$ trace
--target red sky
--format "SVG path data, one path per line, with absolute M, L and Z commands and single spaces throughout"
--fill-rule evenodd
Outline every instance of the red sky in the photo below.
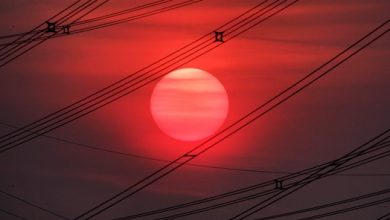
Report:
M 205 0 L 200 3 L 173 11 L 111 27 L 48 41 L 0 70 L 0 123 L 22 126 L 73 102 L 153 62 L 210 31 L 258 3 L 253 0 L 233 1 Z M 270 171 L 296 171 L 339 157 L 387 128 L 390 121 L 390 84 L 389 67 L 390 43 L 388 34 L 311 87 L 200 157 L 193 161 L 198 164 Z M 229 96 L 230 110 L 224 126 L 233 122 L 330 58 L 387 19 L 390 2 L 383 0 L 302 0 L 284 12 L 186 66 L 203 69 L 211 73 L 222 82 Z M 41 137 L 0 156 L 1 190 L 9 192 L 69 217 L 73 217 L 104 200 L 152 172 L 165 163 L 99 152 Z M 149 110 L 150 98 L 155 82 L 85 117 L 48 134 L 81 143 L 149 157 L 172 160 L 198 143 L 177 141 L 167 136 L 155 125 Z M 113 218 L 201 198 L 277 177 L 277 174 L 238 172 L 192 167 L 183 167 L 176 172 L 105 213 L 99 219 Z M 377 177 L 331 177 L 313 184 L 262 212 L 258 216 L 297 209 L 379 190 L 390 184 L 389 175 Z M 69 5 L 73 1 L 35 0 L 3 0 L 0 4 L 0 35 L 22 32 L 29 29 Z M 34 219 L 45 219 L 49 216 L 0 194 L 0 207 Z M 384 205 L 338 216 L 333 219 L 375 219 L 388 210 L 388 206 Z M 105 5 L 89 16 L 92 17 L 139 5 L 144 1 L 115 0 Z M 347 173 L 390 174 L 388 158 Z M 251 203 L 212 212 L 187 219 L 215 218 L 223 219 L 237 213 Z M 8 127 L 0 126 L 0 135 L 12 131 Z M 0 219 L 13 219 L 8 216 L 0 214 Z

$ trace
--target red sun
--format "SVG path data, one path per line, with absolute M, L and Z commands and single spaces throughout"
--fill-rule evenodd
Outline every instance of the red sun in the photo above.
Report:
M 225 120 L 227 115 L 229 106 L 227 93 L 220 81 L 208 72 L 199 69 L 191 68 L 184 68 L 173 71 L 162 78 L 155 87 L 151 99 L 151 104 L 150 106 L 152 115 L 156 123 L 161 130 L 172 138 L 185 141 L 194 141 L 203 139 L 215 133 L 221 126 Z

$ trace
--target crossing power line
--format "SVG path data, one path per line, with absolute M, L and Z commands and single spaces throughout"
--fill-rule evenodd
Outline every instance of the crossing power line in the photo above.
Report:
M 118 193 L 77 217 L 75 219 L 89 219 L 101 213 L 124 200 L 132 196 L 143 189 L 163 178 L 177 169 L 214 147 L 221 142 L 238 132 L 296 95 L 312 84 L 317 81 L 361 51 L 386 34 L 389 30 L 388 26 L 389 20 L 387 20 L 331 59 L 295 83 L 249 113 L 200 144 L 185 153 L 166 165 L 139 181 Z M 262 202 L 257 208 L 257 206 L 233 218 L 237 218 L 246 217 L 256 212 L 259 209 L 264 207 Z M 268 205 L 272 203 L 267 201 Z M 276 202 L 275 198 L 272 202 Z
M 99 2 L 101 0 L 86 0 L 83 4 L 83 0 L 79 0 L 67 7 L 67 8 L 48 19 L 47 21 L 39 25 L 30 31 L 22 34 L 18 37 L 8 44 L 0 46 L 0 68 L 6 65 L 29 51 L 38 46 L 47 40 L 53 37 L 57 34 L 56 26 L 59 25 L 60 26 L 66 23 L 73 24 L 97 9 L 106 3 L 111 0 L 103 0 Z M 41 27 L 47 25 L 46 31 L 41 32 L 37 32 Z M 98 3 L 97 5 L 94 3 Z
M 21 216 L 14 213 L 1 208 L 0 207 L 0 212 L 4 213 L 15 218 L 22 220 L 27 220 L 27 219 Z
M 389 220 L 390 218 L 390 213 L 388 213 L 378 218 L 377 220 Z
M 46 208 L 40 206 L 36 204 L 26 200 L 20 197 L 15 195 L 8 192 L 6 192 L 2 190 L 0 190 L 0 193 L 18 201 L 27 205 L 34 208 L 46 213 L 47 213 L 60 219 L 67 220 L 71 220 L 63 215 L 57 213 Z
M 374 192 L 368 194 L 360 195 L 355 197 L 329 203 L 316 206 L 308 208 L 298 210 L 285 213 L 268 216 L 255 219 L 257 220 L 261 220 L 278 219 L 278 218 L 294 216 L 300 214 L 307 213 L 311 213 L 320 210 L 330 208 L 347 204 L 355 202 L 360 202 L 369 200 L 371 202 L 370 200 L 375 197 L 383 197 L 383 195 L 387 195 L 390 193 L 390 189 L 388 188 L 386 189 Z M 299 218 L 302 219 L 307 219 L 307 217 L 303 218 Z M 388 195 L 386 199 L 390 198 Z
M 113 150 L 113 146 L 107 147 L 109 146 L 100 146 L 83 143 L 63 138 L 50 135 L 41 135 L 44 137 L 56 141 L 79 147 L 101 152 L 114 155 L 123 156 L 131 158 L 153 161 L 167 163 L 171 162 L 171 160 L 164 159 L 150 156 L 131 153 L 124 152 L 116 150 Z M 222 166 L 202 164 L 189 163 L 185 165 L 188 166 L 202 168 L 219 170 L 228 171 L 249 173 L 253 173 L 260 174 L 258 173 L 273 174 L 289 174 L 294 173 L 290 171 L 276 170 L 265 170 L 246 168 L 242 168 Z M 346 177 L 389 177 L 390 175 L 389 173 L 344 173 L 335 176 Z M 18 129 L 19 127 L 2 122 L 0 122 L 0 125 L 14 129 Z
M 380 204 L 386 203 L 390 202 L 390 197 L 389 197 L 382 199 L 366 203 L 349 207 L 348 208 L 340 209 L 339 210 L 321 214 L 312 216 L 310 217 L 301 218 L 298 220 L 311 220 L 326 217 L 336 215 L 347 212 L 358 210 L 365 208 L 366 208 L 379 205 Z
M 349 154 L 343 157 L 345 158 L 340 158 L 341 162 L 338 161 L 330 166 L 324 168 L 303 179 L 302 181 L 291 186 L 286 188 L 281 188 L 281 191 L 259 202 L 253 206 L 238 214 L 231 218 L 231 220 L 241 219 L 245 219 L 254 214 L 260 211 L 276 202 L 288 196 L 304 187 L 309 184 L 325 176 L 327 176 L 333 171 L 345 163 L 347 163 L 355 158 L 348 158 Z M 369 158 L 368 161 L 370 162 L 365 162 L 364 164 L 383 158 L 389 156 L 390 151 L 385 151 L 387 152 L 375 155 L 375 158 Z M 386 144 L 385 147 L 389 146 L 389 144 Z
M 203 1 L 204 0 L 192 0 L 182 1 L 182 0 L 177 3 L 173 0 L 160 0 L 141 5 L 135 7 L 104 15 L 71 23 L 60 25 L 56 25 L 54 28 L 56 34 L 49 39 L 60 37 L 69 36 L 75 34 L 82 33 L 98 29 L 109 27 L 120 24 L 139 19 L 162 13 Z M 0 36 L 0 39 L 14 38 L 19 36 L 28 35 L 47 32 L 47 28 L 44 28 L 31 32 L 22 33 Z M 10 42 L 0 43 L 0 46 L 5 46 L 24 43 L 28 40 L 19 40 Z M 41 37 L 34 37 L 30 40 L 37 41 L 46 38 L 45 36 Z M 167 4 L 172 2 L 176 4 Z
M 390 128 L 384 132 L 371 139 L 362 145 L 359 146 L 349 153 L 339 158 L 298 172 L 259 183 L 210 197 L 160 209 L 135 214 L 115 219 L 116 220 L 135 219 L 140 218 L 145 219 L 145 217 L 166 214 L 162 217 L 154 217 L 153 219 L 167 220 L 174 219 L 222 208 L 236 204 L 260 198 L 264 198 L 265 202 L 272 196 L 289 189 L 307 184 L 311 181 L 340 173 L 390 156 Z
M 170 72 L 182 66 L 224 44 L 223 42 L 215 42 L 215 32 L 213 31 L 179 49 L 159 60 L 124 78 L 80 100 L 38 120 L 0 137 L 0 153 L 3 153 L 20 145 L 65 125 L 99 109 L 139 89 L 159 79 Z M 247 11 L 216 29 L 220 33 L 224 31 L 224 41 L 225 43 L 271 18 L 297 2 L 297 0 L 291 2 L 288 0 L 275 0 L 263 7 L 260 7 L 269 1 L 265 0 L 251 9 Z

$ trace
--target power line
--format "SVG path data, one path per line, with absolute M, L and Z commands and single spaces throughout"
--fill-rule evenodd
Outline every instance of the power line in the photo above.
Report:
M 309 212 L 313 212 L 319 210 L 328 208 L 354 202 L 370 199 L 373 197 L 378 197 L 390 193 L 390 189 L 386 189 L 378 191 L 372 193 L 366 194 L 351 198 L 346 199 L 339 201 L 334 202 L 320 205 L 308 208 L 298 210 L 290 212 L 279 214 L 263 217 L 255 219 L 257 220 L 266 220 L 280 218 Z
M 79 216 L 76 219 L 84 218 L 89 219 L 101 213 L 138 192 L 164 177 L 200 155 L 204 153 L 226 139 L 244 128 L 253 122 L 280 105 L 326 75 L 340 65 L 374 42 L 388 32 L 388 29 L 382 32 L 383 27 L 385 27 L 389 22 L 387 21 L 380 25 L 337 55 L 307 75 L 302 79 L 295 83 L 287 89 L 280 93 L 269 101 L 268 101 L 224 129 L 211 137 L 199 145 L 196 146 L 181 156 L 177 158 L 170 163 L 164 166 L 153 173 L 127 188 Z M 356 46 L 361 46 L 351 52 Z M 258 112 L 264 108 L 266 108 L 263 112 Z M 371 39 L 367 42 L 364 42 L 368 39 Z M 311 174 L 310 176 L 306 178 L 311 178 Z M 350 52 L 349 56 L 347 52 Z M 246 218 L 246 213 L 244 214 Z
M 35 31 L 47 23 L 45 22 L 42 23 L 35 27 L 30 31 L 19 35 L 17 36 L 21 36 L 20 37 L 16 39 L 11 43 L 14 43 L 19 40 L 28 35 L 35 32 Z M 48 19 L 48 21 L 49 21 L 55 18 L 66 11 L 71 8 L 83 0 L 78 0 L 66 8 L 56 14 Z M 0 47 L 0 51 L 8 47 L 5 45 L 4 45 Z
M 62 215 L 45 208 L 42 207 L 38 205 L 21 198 L 8 192 L 6 192 L 2 190 L 0 190 L 0 193 L 5 195 L 18 201 L 28 205 L 37 209 L 44 212 L 57 217 L 58 218 L 65 220 L 70 220 L 70 219 Z
M 377 220 L 389 220 L 390 218 L 390 213 L 388 213 L 378 218 Z
M 43 118 L 25 126 L 18 130 L 2 136 L 2 142 L 6 141 L 21 134 L 26 133 L 26 131 L 36 128 L 38 126 L 42 126 L 46 123 L 52 121 L 50 120 L 55 120 L 59 117 L 65 116 L 73 111 L 77 111 L 79 108 L 97 100 L 102 102 L 106 101 L 104 96 L 110 95 L 112 93 L 117 96 L 116 90 L 121 89 L 126 86 L 141 77 L 146 75 L 152 71 L 157 70 L 161 67 L 163 67 L 173 59 L 166 61 L 165 60 L 187 48 L 191 46 L 204 38 L 208 37 L 212 33 L 210 32 L 197 40 L 185 46 L 163 58 L 152 64 L 118 81 L 79 101 L 74 103 L 71 105 L 61 109 L 56 112 L 49 115 Z M 180 54 L 179 58 L 184 55 L 192 51 L 192 50 L 197 47 L 193 47 L 181 54 Z M 136 83 L 134 83 L 129 87 L 124 89 L 130 89 L 132 85 L 135 86 L 139 83 L 142 83 L 143 78 Z M 158 66 L 142 74 L 142 71 L 147 70 L 156 65 Z M 196 46 L 202 46 L 205 42 L 201 43 Z M 154 74 L 158 74 L 160 72 L 165 70 L 166 68 Z M 211 40 L 213 43 L 213 38 L 209 38 L 208 41 Z M 134 79 L 133 76 L 138 75 L 136 74 L 140 75 Z M 128 94 L 124 94 L 116 99 L 123 96 Z M 88 107 L 91 108 L 95 106 L 93 105 Z M 174 57 L 174 61 L 178 57 Z M 98 101 L 95 105 L 100 103 Z M 0 146 L 1 149 L 4 146 Z M 234 18 L 231 22 L 235 20 Z M 98 100 L 100 98 L 103 100 Z M 82 108 L 81 112 L 84 110 Z M 174 65 L 175 63 L 170 65 Z
M 351 153 L 347 154 L 339 159 L 330 161 L 295 173 L 284 176 L 239 189 L 214 196 L 181 204 L 160 209 L 131 215 L 129 216 L 118 218 L 115 220 L 124 219 L 132 219 L 141 218 L 152 215 L 174 212 L 175 214 L 166 216 L 158 219 L 163 220 L 175 219 L 208 211 L 221 208 L 225 208 L 228 206 L 248 201 L 278 193 L 289 188 L 306 184 L 309 181 L 316 178 L 322 178 L 340 173 L 354 168 L 390 156 L 390 150 L 383 152 L 375 153 L 389 147 L 390 145 L 388 133 L 390 132 L 390 129 L 389 129 L 362 145 L 356 148 Z M 361 159 L 348 164 L 344 163 L 335 169 L 323 175 L 319 175 L 318 172 L 322 171 L 342 161 L 350 162 L 351 160 L 346 160 L 345 156 L 348 156 L 352 160 Z M 177 212 L 179 210 L 201 205 L 205 205 L 208 205 L 201 208 L 195 208 L 187 211 Z M 306 178 L 311 175 L 311 179 Z M 234 198 L 234 197 L 239 196 L 241 197 Z M 279 185 L 280 187 L 275 187 Z
M 2 212 L 10 216 L 14 217 L 18 219 L 25 220 L 29 220 L 16 214 L 9 211 L 5 210 L 1 208 L 0 207 L 0 212 Z
M 132 8 L 89 19 L 85 20 L 78 21 L 73 23 L 59 26 L 55 27 L 58 33 L 51 38 L 54 38 L 68 36 L 75 34 L 82 33 L 94 30 L 112 26 L 147 17 L 159 14 L 179 8 L 194 4 L 204 0 L 192 0 L 182 1 L 178 3 L 159 8 L 157 7 L 176 0 L 159 0 L 154 2 L 149 3 Z M 147 9 L 154 9 L 142 13 L 124 17 L 122 16 Z M 19 44 L 23 43 L 27 40 L 23 40 L 21 41 L 13 42 L 0 44 L 0 45 Z M 21 35 L 24 33 L 19 34 L 15 34 L 3 36 L 0 36 L 0 38 L 9 38 Z M 35 33 L 39 33 L 46 32 L 46 29 L 36 30 Z M 40 40 L 45 37 L 35 37 L 34 41 Z M 68 31 L 60 33 L 65 26 Z M 118 17 L 116 20 L 110 21 L 111 18 L 115 18 Z M 104 21 L 109 20 L 103 23 L 97 23 L 100 21 Z
M 325 75 L 329 72 L 337 67 L 346 61 L 377 40 L 386 34 L 389 30 L 388 26 L 389 20 L 386 20 L 385 22 L 376 28 L 364 37 L 348 48 L 345 51 L 346 51 L 350 50 L 348 49 L 354 47 L 353 45 L 357 44 L 363 41 L 367 38 L 374 34 L 384 27 L 386 27 L 386 29 L 379 34 L 369 41 L 362 46 L 358 49 L 347 56 L 337 63 L 332 67 L 328 70 L 313 80 L 312 83 Z M 300 186 L 290 192 L 281 192 L 279 195 L 281 196 L 276 195 L 274 200 L 269 200 L 261 202 L 252 207 L 237 215 L 232 218 L 233 219 L 244 219 L 257 212 L 286 196 L 287 196 L 303 187 L 304 186 Z M 298 92 L 302 91 L 302 89 L 306 87 L 306 86 L 296 91 Z M 344 53 L 344 50 L 341 54 L 340 52 L 340 55 Z
M 145 160 L 160 162 L 168 163 L 173 162 L 170 160 L 159 158 L 137 154 L 124 152 L 115 150 L 110 150 L 114 147 L 105 147 L 88 144 L 82 143 L 67 139 L 49 135 L 41 135 L 44 137 L 60 142 L 84 148 L 101 152 L 115 155 L 128 157 Z M 292 174 L 293 172 L 288 171 L 266 170 L 255 169 L 243 168 L 230 167 L 213 165 L 189 163 L 185 165 L 187 166 L 203 168 L 221 170 L 239 172 L 251 173 L 280 174 Z M 348 174 L 339 174 L 334 176 L 347 177 L 386 177 L 390 176 L 390 173 L 350 173 Z M 16 129 L 20 128 L 19 127 L 2 122 L 0 122 L 0 125 Z
M 55 112 L 46 116 L 15 131 L 9 133 L 1 137 L 0 153 L 4 152 L 60 127 L 99 109 L 157 80 L 173 70 L 197 58 L 218 47 L 223 44 L 216 44 L 214 40 L 214 32 L 210 32 L 202 37 L 148 66 L 104 88 L 93 94 Z M 267 6 L 256 11 L 252 14 L 240 20 L 238 19 L 257 8 L 250 10 L 223 25 L 222 27 L 229 25 L 234 21 L 239 20 L 237 23 L 226 29 L 226 35 L 231 34 L 235 34 L 224 41 L 226 42 L 236 37 L 246 31 L 267 20 L 296 2 L 295 1 L 275 11 L 273 10 L 288 0 L 281 1 L 277 0 Z M 191 46 L 204 38 L 209 38 L 195 46 Z M 189 49 L 176 56 L 176 54 L 188 48 Z M 234 31 L 228 32 L 231 28 L 236 28 Z M 250 24 L 249 28 L 244 26 Z M 261 7 L 260 3 L 257 7 Z M 206 46 L 202 46 L 206 43 Z
M 18 38 L 11 42 L 13 43 L 8 45 L 4 45 L 0 49 L 0 51 L 6 50 L 0 54 L 0 68 L 6 65 L 29 51 L 38 46 L 47 40 L 51 38 L 57 34 L 55 27 L 57 25 L 61 25 L 86 10 L 90 7 L 94 7 L 92 9 L 78 17 L 74 20 L 70 22 L 71 25 L 73 21 L 77 21 L 103 5 L 110 0 L 104 0 L 96 6 L 92 6 L 100 0 L 87 0 L 86 2 L 78 6 L 74 9 L 69 12 L 65 15 L 57 19 L 53 23 L 49 20 L 39 26 L 31 31 L 24 34 Z M 43 32 L 33 32 L 44 24 L 48 24 L 47 31 Z M 76 5 L 81 1 L 77 1 L 76 3 L 72 4 L 72 7 L 67 7 L 69 9 Z M 19 41 L 23 41 L 23 43 L 13 44 Z M 38 40 L 34 40 L 34 38 L 41 38 Z M 27 34 L 32 32 L 32 35 Z M 26 36 L 28 38 L 23 40 Z M 36 41 L 36 43 L 33 42 Z
M 390 197 L 387 198 L 378 200 L 371 202 L 353 206 L 335 211 L 322 214 L 304 218 L 298 219 L 301 220 L 311 220 L 326 217 L 335 215 L 343 213 L 357 210 L 374 206 L 381 204 L 390 202 Z

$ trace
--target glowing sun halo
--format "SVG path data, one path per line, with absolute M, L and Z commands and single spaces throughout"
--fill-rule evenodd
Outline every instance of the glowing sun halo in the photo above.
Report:
M 168 135 L 176 139 L 187 141 L 194 141 L 203 139 L 215 133 L 223 123 L 227 116 L 229 103 L 227 94 L 222 84 L 213 76 L 209 73 L 200 69 L 190 68 L 184 68 L 173 71 L 162 78 L 155 87 L 152 94 L 150 107 L 153 118 L 160 129 Z

